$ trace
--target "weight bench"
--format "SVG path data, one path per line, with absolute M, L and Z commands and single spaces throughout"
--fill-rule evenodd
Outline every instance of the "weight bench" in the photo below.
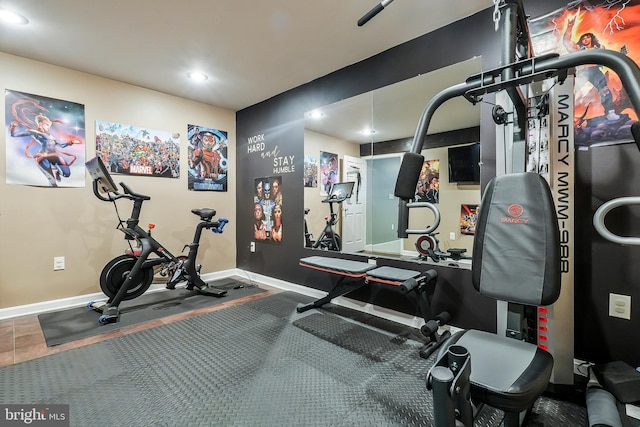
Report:
M 327 295 L 311 303 L 297 307 L 296 312 L 301 313 L 311 309 L 320 307 L 337 297 L 345 295 L 361 288 L 366 285 L 366 276 L 367 272 L 376 268 L 376 266 L 365 262 L 353 261 L 335 258 L 316 256 L 303 258 L 298 262 L 301 266 L 329 273 L 334 281 L 334 285 Z
M 435 319 L 431 319 L 431 309 L 426 290 L 429 285 L 434 284 L 437 279 L 437 272 L 433 269 L 423 272 L 386 266 L 379 267 L 365 262 L 318 256 L 313 256 L 300 259 L 299 265 L 331 274 L 334 285 L 327 295 L 311 303 L 297 307 L 296 311 L 300 313 L 322 306 L 337 297 L 346 295 L 367 285 L 372 282 L 399 287 L 402 293 L 407 294 L 412 291 L 416 291 L 418 295 L 418 309 L 425 322 L 420 331 L 428 340 L 424 347 L 420 350 L 420 356 L 427 359 L 451 333 L 448 331 L 438 334 L 438 328 L 448 322 L 450 315 L 446 312 L 439 314 Z

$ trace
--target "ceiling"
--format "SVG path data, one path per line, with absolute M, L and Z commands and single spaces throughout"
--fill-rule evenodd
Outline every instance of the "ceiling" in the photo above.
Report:
M 493 0 L 401 0 L 389 5 L 362 28 L 355 23 L 376 4 L 376 0 L 194 0 L 172 1 L 148 0 L 0 0 L 0 7 L 23 14 L 30 21 L 28 25 L 16 26 L 0 23 L 0 51 L 91 74 L 236 111 L 250 106 L 470 15 L 493 5 Z M 196 69 L 208 74 L 209 79 L 198 85 L 186 78 L 186 73 Z
M 427 103 L 445 88 L 464 82 L 468 77 L 480 73 L 482 62 L 480 56 L 409 79 L 319 108 L 313 111 L 321 114 L 320 118 L 313 118 L 310 112 L 305 113 L 305 129 L 331 136 L 338 139 L 360 144 L 371 142 L 389 141 L 413 137 L 420 117 Z M 435 112 L 431 119 L 428 131 L 429 134 L 479 126 L 480 120 L 480 109 L 478 105 L 473 105 L 462 96 L 445 101 Z M 362 129 L 373 129 L 376 133 L 368 135 L 362 133 Z

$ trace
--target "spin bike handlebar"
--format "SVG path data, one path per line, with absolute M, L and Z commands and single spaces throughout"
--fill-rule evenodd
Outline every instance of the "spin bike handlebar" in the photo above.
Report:
M 93 191 L 96 197 L 103 201 L 113 201 L 124 198 L 134 201 L 134 204 L 131 217 L 127 222 L 127 229 L 134 229 L 137 225 L 140 214 L 143 201 L 152 199 L 151 197 L 143 194 L 134 192 L 128 185 L 123 182 L 120 182 L 120 186 L 124 189 L 124 193 L 114 192 L 108 192 L 106 197 L 99 189 L 97 180 L 93 180 Z M 220 218 L 207 227 L 215 233 L 222 233 L 225 226 L 229 221 L 227 218 Z M 214 210 L 212 214 L 216 215 Z M 198 212 L 193 212 L 198 214 Z
M 133 200 L 150 200 L 150 196 L 149 196 L 134 192 L 130 187 L 123 182 L 120 182 L 120 185 L 124 190 L 126 194 L 127 195 L 123 195 L 123 197 L 127 197 Z
M 134 201 L 131 217 L 127 222 L 127 228 L 133 229 L 137 226 L 142 206 L 142 202 L 146 200 L 150 200 L 150 196 L 145 195 L 135 192 L 128 186 L 124 182 L 120 182 L 120 186 L 124 189 L 124 194 L 117 192 L 108 192 L 106 198 L 99 190 L 97 180 L 93 180 L 93 189 L 94 193 L 100 200 L 113 202 L 119 199 L 124 198 Z
M 136 193 L 128 186 L 123 182 L 120 182 L 120 185 L 123 189 L 125 194 L 117 192 L 109 192 L 107 197 L 99 191 L 98 182 L 97 180 L 93 180 L 93 191 L 95 196 L 99 199 L 103 201 L 113 201 L 122 198 L 126 198 L 132 200 L 139 200 L 143 201 L 146 200 L 150 200 L 150 196 L 145 195 L 138 193 Z

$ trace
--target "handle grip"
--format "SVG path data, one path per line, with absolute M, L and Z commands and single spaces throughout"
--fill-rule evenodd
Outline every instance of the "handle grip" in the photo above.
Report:
M 623 197 L 610 200 L 599 207 L 596 211 L 593 218 L 593 224 L 597 232 L 604 238 L 612 242 L 624 245 L 640 245 L 640 237 L 625 237 L 614 234 L 607 229 L 605 225 L 605 216 L 612 210 L 621 206 L 640 205 L 640 197 Z
M 384 9 L 384 5 L 383 7 L 382 4 L 378 4 L 368 12 L 362 17 L 358 20 L 357 24 L 358 26 L 362 26 Z
M 425 229 L 406 229 L 405 232 L 407 234 L 432 234 L 432 232 L 436 230 L 439 225 L 441 219 L 439 210 L 434 204 L 426 202 L 410 202 L 405 205 L 409 208 L 426 208 L 432 211 L 434 215 L 434 219 L 432 224 Z
M 358 26 L 362 26 L 365 24 L 384 9 L 387 5 L 391 3 L 393 0 L 382 0 L 381 2 L 374 7 L 362 17 L 358 20 L 357 24 Z

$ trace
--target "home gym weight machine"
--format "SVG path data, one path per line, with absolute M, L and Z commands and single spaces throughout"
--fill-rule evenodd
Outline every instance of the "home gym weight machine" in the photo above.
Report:
M 555 200 L 564 200 L 573 189 L 573 163 L 572 84 L 567 85 L 569 70 L 579 66 L 594 64 L 606 66 L 618 75 L 635 111 L 640 111 L 640 69 L 634 61 L 619 52 L 602 49 L 585 50 L 561 56 L 554 54 L 533 57 L 527 21 L 522 0 L 494 0 L 494 22 L 497 30 L 502 27 L 502 63 L 506 65 L 471 76 L 464 82 L 441 91 L 426 106 L 420 118 L 411 149 L 404 155 L 394 194 L 400 198 L 398 238 L 407 238 L 410 233 L 408 226 L 410 205 L 424 158 L 420 153 L 425 148 L 429 148 L 427 133 L 433 113 L 447 100 L 461 96 L 473 103 L 481 102 L 483 95 L 503 92 L 510 98 L 514 112 L 508 112 L 500 108 L 494 108 L 493 117 L 497 125 L 504 126 L 508 124 L 510 114 L 518 121 L 520 134 L 523 140 L 529 99 L 521 94 L 522 88 L 544 89 L 547 93 L 537 99 L 544 99 L 552 88 L 544 88 L 544 80 L 557 79 L 555 87 L 565 85 L 563 92 L 555 102 L 556 108 L 568 108 L 567 99 L 571 103 L 570 110 L 561 112 L 569 118 L 569 123 L 557 124 L 549 136 L 561 151 L 571 158 L 571 163 L 562 165 L 555 172 L 560 181 L 553 182 L 554 177 L 550 176 Z M 436 419 L 436 426 L 470 425 L 472 418 L 469 403 L 470 354 L 463 348 L 452 347 L 450 352 L 436 362 L 436 366 L 449 372 L 445 375 L 428 376 L 429 385 L 438 401 Z M 554 306 L 542 307 L 543 319 L 551 331 L 541 336 L 547 341 L 539 341 L 538 346 L 548 349 L 556 361 L 551 379 L 567 385 L 573 383 L 573 332 L 572 319 L 558 321 L 555 315 L 573 308 L 573 281 L 572 228 L 572 218 L 568 218 L 567 224 L 561 224 L 563 251 L 568 251 L 568 256 L 563 257 L 563 275 L 572 283 L 563 292 L 561 309 L 554 313 Z M 604 215 L 615 207 L 640 203 L 640 198 L 623 198 L 614 200 L 602 207 L 594 219 L 595 228 L 608 239 L 624 244 L 630 241 L 613 235 L 604 226 Z M 569 322 L 570 349 L 556 341 L 553 326 L 563 328 Z M 384 0 L 357 22 L 362 26 L 393 0 Z M 506 330 L 507 335 L 519 338 L 519 331 L 508 330 L 508 320 L 501 321 L 499 316 L 498 332 Z M 638 122 L 632 126 L 633 137 L 640 147 Z M 573 211 L 572 200 L 562 206 L 563 214 Z M 506 170 L 497 170 L 497 174 L 514 172 Z M 640 239 L 632 238 L 634 244 L 640 243 Z M 510 153 L 502 152 L 505 161 Z
M 95 157 L 86 163 L 87 170 L 93 179 L 93 192 L 99 200 L 113 202 L 117 212 L 116 199 L 127 199 L 133 202 L 131 217 L 125 221 L 119 218 L 118 229 L 124 233 L 129 245 L 126 254 L 118 256 L 105 265 L 100 276 L 100 288 L 109 297 L 106 303 L 100 302 L 90 302 L 87 307 L 101 313 L 98 320 L 101 325 L 118 322 L 120 315 L 119 306 L 122 301 L 137 298 L 147 291 L 153 280 L 155 268 L 160 267 L 161 274 L 170 276 L 166 286 L 169 289 L 174 289 L 178 283 L 186 282 L 186 289 L 193 290 L 207 296 L 222 297 L 227 291 L 212 287 L 202 280 L 199 273 L 200 267 L 196 262 L 201 234 L 203 230 L 208 229 L 221 234 L 228 219 L 224 218 L 213 219 L 216 213 L 214 209 L 206 208 L 190 210 L 201 219 L 195 230 L 193 242 L 184 246 L 183 250 L 189 248 L 188 255 L 174 256 L 151 236 L 151 231 L 146 231 L 138 225 L 143 202 L 151 198 L 135 192 L 123 182 L 119 183 L 125 193 L 120 193 L 100 157 Z M 132 247 L 131 241 L 136 241 L 137 245 Z

